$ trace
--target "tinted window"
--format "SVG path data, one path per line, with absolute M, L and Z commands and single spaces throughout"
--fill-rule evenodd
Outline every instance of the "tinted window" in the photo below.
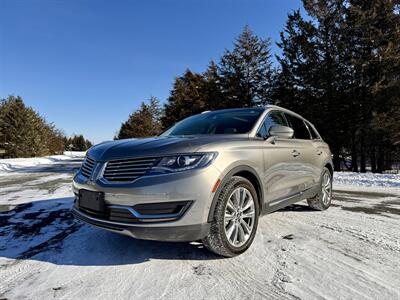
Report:
M 294 135 L 293 138 L 300 139 L 311 139 L 310 134 L 303 120 L 289 114 L 285 114 L 287 119 L 289 122 L 291 127 L 294 131 Z
M 263 125 L 260 129 L 257 135 L 257 136 L 262 137 L 267 137 L 269 132 L 270 128 L 275 125 L 288 126 L 288 125 L 284 116 L 282 112 L 274 111 L 270 113 L 269 113 L 265 120 L 264 119 Z
M 212 134 L 240 134 L 249 132 L 254 126 L 256 122 L 264 110 L 265 109 L 245 109 L 223 110 L 196 115 L 183 120 L 179 122 L 162 134 L 164 136 L 189 135 Z
M 314 139 L 320 139 L 319 135 L 317 133 L 312 126 L 307 123 L 306 124 L 307 126 L 311 135 L 311 138 Z

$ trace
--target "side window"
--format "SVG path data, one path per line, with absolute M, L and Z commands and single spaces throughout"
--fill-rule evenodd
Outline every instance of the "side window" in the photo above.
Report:
M 273 111 L 268 114 L 268 115 L 264 121 L 263 124 L 257 134 L 257 136 L 262 137 L 267 137 L 269 132 L 270 128 L 275 125 L 288 126 L 288 124 L 282 112 L 277 111 Z
M 303 120 L 298 118 L 294 116 L 289 114 L 285 114 L 287 119 L 288 120 L 290 124 L 292 129 L 294 130 L 294 134 L 293 138 L 298 139 L 311 139 L 311 137 L 307 127 L 306 126 Z
M 307 123 L 306 124 L 307 126 L 311 135 L 311 138 L 314 139 L 320 139 L 320 137 L 312 126 Z

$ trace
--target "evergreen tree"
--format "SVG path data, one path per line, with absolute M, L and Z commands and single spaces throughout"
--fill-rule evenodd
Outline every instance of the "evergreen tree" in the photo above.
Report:
M 232 51 L 226 50 L 218 65 L 211 61 L 206 71 L 202 74 L 198 74 L 188 70 L 181 76 L 176 78 L 170 95 L 165 106 L 165 113 L 162 119 L 162 124 L 164 129 L 168 128 L 180 120 L 187 117 L 207 110 L 211 110 L 234 107 L 242 107 L 265 104 L 270 100 L 272 94 L 273 80 L 273 70 L 271 65 L 269 48 L 270 44 L 270 40 L 264 40 L 253 34 L 247 25 L 242 34 L 237 38 Z
M 63 141 L 62 133 L 56 130 L 52 124 L 48 124 L 43 118 L 30 107 L 26 107 L 21 97 L 10 96 L 6 99 L 1 100 L 0 109 L 0 147 L 6 150 L 6 157 L 25 157 L 40 156 L 58 153 L 64 149 L 62 145 Z
M 82 151 L 86 150 L 86 142 L 83 136 L 84 135 L 79 135 L 74 137 L 74 143 L 73 141 L 74 146 L 77 151 Z
M 205 93 L 207 81 L 205 79 L 201 74 L 194 73 L 187 69 L 183 75 L 175 79 L 175 80 L 171 94 L 166 103 L 164 109 L 164 115 L 161 120 L 163 128 L 165 129 L 171 126 L 180 120 L 189 116 L 208 110 L 207 98 Z
M 393 124 L 398 124 L 400 84 L 399 78 L 400 74 L 400 17 L 398 13 L 398 1 L 383 0 L 367 1 L 354 0 L 349 2 L 346 21 L 348 25 L 346 31 L 351 51 L 351 64 L 353 68 L 354 87 L 353 92 L 355 101 L 360 113 L 359 128 L 356 132 L 359 140 L 360 168 L 362 172 L 366 171 L 367 156 L 369 153 L 372 171 L 382 172 L 386 165 L 385 160 L 390 154 L 392 146 L 396 141 L 396 136 L 400 129 Z
M 82 134 L 78 135 L 74 134 L 72 137 L 64 139 L 64 144 L 65 150 L 70 151 L 85 151 L 89 149 L 92 145 L 92 144 L 87 138 L 86 140 Z
M 238 107 L 259 105 L 263 105 L 270 102 L 271 98 L 273 78 L 273 71 L 271 62 L 270 47 L 270 39 L 264 40 L 254 34 L 248 26 L 245 26 L 244 30 L 235 41 L 233 50 L 226 50 L 220 61 L 219 68 L 219 73 L 221 80 L 221 84 L 225 99 L 224 103 L 224 107 Z
M 133 138 L 139 138 L 146 137 L 155 136 L 161 133 L 161 124 L 162 110 L 159 103 L 158 99 L 154 97 L 150 97 L 149 104 L 142 102 L 139 110 L 132 113 L 129 117 L 127 121 L 122 124 L 118 135 L 114 138 L 118 139 Z
M 395 1 L 378 0 L 374 1 L 314 0 L 303 0 L 304 6 L 312 21 L 305 21 L 298 12 L 289 15 L 285 30 L 281 35 L 281 40 L 278 44 L 282 49 L 283 55 L 279 57 L 280 71 L 274 96 L 280 104 L 299 112 L 315 124 L 333 151 L 336 171 L 340 168 L 340 158 L 345 159 L 350 155 L 352 170 L 366 172 L 367 154 L 370 154 L 371 170 L 381 172 L 385 165 L 384 160 L 390 147 L 389 136 L 396 137 L 396 126 L 387 126 L 383 124 L 396 124 L 396 116 L 394 112 L 398 110 L 399 80 L 399 15 L 395 13 Z
M 213 60 L 211 61 L 203 75 L 204 80 L 205 80 L 203 88 L 203 92 L 205 100 L 205 105 L 204 110 L 212 110 L 221 109 L 225 108 L 225 103 L 227 102 L 224 96 L 221 85 L 221 78 L 218 73 L 218 67 Z
M 353 97 L 350 92 L 351 75 L 349 66 L 346 62 L 348 57 L 348 45 L 344 43 L 344 25 L 346 7 L 343 1 L 337 0 L 304 0 L 304 5 L 309 15 L 313 17 L 314 21 L 305 21 L 298 11 L 290 14 L 284 32 L 281 33 L 281 40 L 277 45 L 282 48 L 282 56 L 277 58 L 281 68 L 275 94 L 278 103 L 301 114 L 315 124 L 326 141 L 330 144 L 334 157 L 335 170 L 340 170 L 340 158 L 344 156 L 344 148 L 349 148 L 348 141 L 355 145 L 355 136 L 358 113 L 354 108 Z
M 90 142 L 90 141 L 86 139 L 85 144 L 87 150 L 93 146 L 92 142 Z

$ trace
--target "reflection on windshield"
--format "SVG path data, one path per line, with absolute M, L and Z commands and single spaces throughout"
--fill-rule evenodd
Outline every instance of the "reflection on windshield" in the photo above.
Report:
M 251 130 L 263 111 L 265 109 L 259 108 L 254 108 L 250 109 L 242 109 L 226 110 L 204 113 L 190 117 L 179 122 L 162 134 L 162 136 L 202 135 L 203 134 L 207 135 L 222 134 L 240 134 L 247 133 Z

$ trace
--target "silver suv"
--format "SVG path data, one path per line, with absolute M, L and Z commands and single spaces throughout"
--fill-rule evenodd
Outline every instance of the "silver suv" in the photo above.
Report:
M 259 216 L 272 212 L 306 198 L 310 207 L 317 210 L 325 210 L 330 206 L 332 193 L 332 179 L 333 171 L 330 150 L 311 123 L 294 112 L 275 106 L 229 109 L 202 113 L 182 120 L 158 137 L 112 141 L 99 144 L 89 150 L 80 170 L 73 179 L 73 190 L 76 197 L 72 211 L 76 217 L 90 224 L 115 232 L 142 239 L 169 241 L 202 241 L 208 249 L 222 256 L 231 257 L 242 253 L 249 248 L 255 236 Z

